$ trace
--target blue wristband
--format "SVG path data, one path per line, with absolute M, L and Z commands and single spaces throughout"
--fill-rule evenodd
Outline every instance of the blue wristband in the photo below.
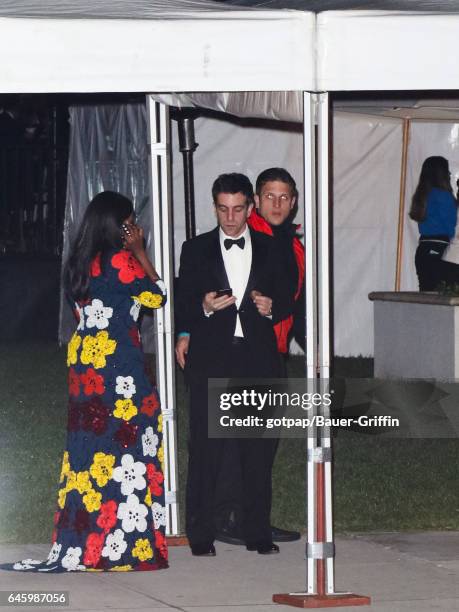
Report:
M 190 333 L 188 332 L 181 332 L 177 334 L 178 339 L 179 338 L 184 337 L 189 337 L 190 335 Z

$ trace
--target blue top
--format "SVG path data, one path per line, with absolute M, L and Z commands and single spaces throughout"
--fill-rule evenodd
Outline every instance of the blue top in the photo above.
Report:
M 421 236 L 428 236 L 445 235 L 451 238 L 455 235 L 455 231 L 457 216 L 457 207 L 456 200 L 450 192 L 439 188 L 433 187 L 427 196 L 426 219 L 418 224 Z

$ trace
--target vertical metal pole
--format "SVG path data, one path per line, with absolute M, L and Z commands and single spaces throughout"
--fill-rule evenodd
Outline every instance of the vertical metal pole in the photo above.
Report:
M 328 93 L 320 93 L 318 99 L 318 222 L 319 316 L 319 372 L 321 380 L 321 393 L 327 392 L 330 373 L 331 344 L 330 315 L 331 310 L 330 295 L 330 232 L 329 187 L 330 183 L 329 170 L 329 129 L 330 121 Z M 325 449 L 324 479 L 325 540 L 327 544 L 333 545 L 332 477 L 331 444 L 331 433 L 329 427 L 323 427 L 322 432 L 321 446 Z M 334 557 L 326 557 L 327 593 L 334 593 Z M 329 410 L 324 408 L 324 417 L 329 417 Z
M 396 275 L 395 273 L 395 291 L 400 291 L 401 281 L 401 272 L 403 248 L 404 222 L 405 220 L 405 198 L 406 186 L 407 164 L 408 151 L 410 128 L 410 119 L 404 119 L 403 124 L 403 137 L 400 186 L 399 211 L 398 227 L 397 246 Z
M 167 510 L 166 517 L 166 534 L 176 536 L 179 532 L 179 518 L 177 494 L 177 443 L 175 411 L 175 368 L 173 334 L 173 290 L 172 239 L 171 234 L 172 222 L 170 200 L 170 165 L 169 150 L 170 136 L 168 107 L 153 101 L 150 95 L 147 95 L 148 138 L 150 153 L 151 200 L 153 219 L 153 257 L 155 266 L 169 290 L 168 300 L 164 308 L 157 310 L 156 323 L 157 340 L 156 363 L 158 388 L 160 397 L 163 419 L 164 471 L 165 498 Z
M 315 184 L 316 180 L 315 169 L 315 101 L 316 95 L 308 92 L 303 92 L 304 161 L 304 195 L 305 255 L 305 286 L 307 339 L 306 340 L 306 365 L 308 384 L 314 383 L 317 375 L 317 314 L 316 301 L 317 297 L 316 286 L 316 199 Z M 316 585 L 316 564 L 310 552 L 316 539 L 316 463 L 312 460 L 317 444 L 315 431 L 308 431 L 307 447 L 308 451 L 307 472 L 307 564 L 307 585 L 308 593 L 315 593 Z

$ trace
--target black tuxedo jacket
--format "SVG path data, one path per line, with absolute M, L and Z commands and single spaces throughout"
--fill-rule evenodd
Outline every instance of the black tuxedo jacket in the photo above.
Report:
M 233 305 L 208 317 L 203 313 L 202 302 L 205 293 L 229 287 L 220 245 L 218 228 L 184 242 L 181 253 L 178 290 L 176 306 L 178 332 L 186 331 L 191 334 L 189 350 L 186 362 L 186 372 L 189 376 L 226 377 L 224 357 L 233 339 L 236 324 L 237 308 Z M 258 377 L 280 376 L 279 361 L 273 324 L 292 313 L 293 303 L 281 267 L 282 260 L 277 251 L 275 241 L 269 236 L 250 230 L 252 245 L 252 263 L 246 290 L 240 305 L 239 314 L 244 336 L 253 361 L 253 368 L 246 376 Z M 260 315 L 250 296 L 251 290 L 257 290 L 273 299 L 272 319 Z

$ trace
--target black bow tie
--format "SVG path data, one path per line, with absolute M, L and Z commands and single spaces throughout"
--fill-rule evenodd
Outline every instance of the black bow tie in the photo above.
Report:
M 245 242 L 245 238 L 243 237 L 238 238 L 240 239 L 230 239 L 228 238 L 224 240 L 224 245 L 227 250 L 229 250 L 233 245 L 237 245 L 240 249 L 244 249 Z

